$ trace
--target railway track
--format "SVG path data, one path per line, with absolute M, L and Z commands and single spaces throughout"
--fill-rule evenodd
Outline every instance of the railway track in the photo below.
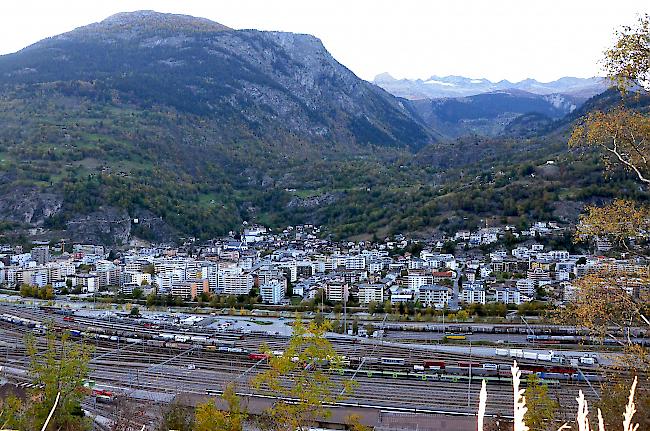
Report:
M 148 346 L 142 343 L 128 346 L 105 340 L 92 339 L 77 341 L 93 343 L 95 350 L 90 365 L 90 377 L 99 384 L 122 389 L 127 392 L 139 390 L 171 394 L 188 393 L 203 395 L 221 391 L 227 383 L 236 382 L 238 392 L 269 395 L 263 391 L 255 391 L 250 384 L 250 379 L 266 369 L 265 365 L 249 359 L 245 355 L 226 352 L 211 352 L 200 350 L 185 353 L 173 348 Z M 358 383 L 347 402 L 387 408 L 396 406 L 415 409 L 429 409 L 459 413 L 475 413 L 480 387 L 479 383 L 406 380 L 381 377 L 367 377 L 361 372 L 354 378 Z M 435 352 L 429 350 L 382 344 L 354 343 L 348 339 L 332 339 L 334 347 L 339 354 L 349 356 L 402 357 L 409 366 L 433 358 L 451 362 L 468 360 L 468 355 L 462 354 Z M 27 368 L 23 338 L 30 329 L 2 323 L 0 329 L 3 341 L 15 344 L 11 347 L 0 347 L 0 364 Z M 64 321 L 62 316 L 35 310 L 14 309 L 13 312 L 22 311 L 21 315 L 41 321 L 51 321 L 57 325 L 71 329 L 90 326 L 115 329 L 115 325 L 98 319 L 75 318 L 75 322 Z M 512 411 L 512 388 L 502 384 L 488 384 L 488 414 L 505 413 Z M 237 346 L 250 351 L 258 351 L 263 344 L 280 351 L 286 346 L 287 338 L 265 335 L 251 334 L 235 340 Z M 588 398 L 595 398 L 585 384 L 563 382 L 560 388 L 549 388 L 552 397 L 556 397 L 562 406 L 573 410 L 578 389 L 582 389 Z M 134 325 L 120 324 L 119 328 L 144 335 L 160 332 Z M 37 349 L 43 352 L 46 346 L 42 336 L 36 335 Z M 336 387 L 341 387 L 346 377 L 332 374 Z M 208 332 L 194 331 L 183 334 L 194 333 L 204 335 Z M 480 357 L 475 355 L 472 359 L 477 361 Z

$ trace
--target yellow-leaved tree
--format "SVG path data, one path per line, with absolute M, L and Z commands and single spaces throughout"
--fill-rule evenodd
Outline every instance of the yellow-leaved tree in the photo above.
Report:
M 613 263 L 592 266 L 587 275 L 575 280 L 575 299 L 568 305 L 566 315 L 576 324 L 589 329 L 592 335 L 602 339 L 613 339 L 624 348 L 624 359 L 616 365 L 645 377 L 640 382 L 637 400 L 646 413 L 640 421 L 643 426 L 650 426 L 650 396 L 648 392 L 650 364 L 648 348 L 635 342 L 635 336 L 650 332 L 650 296 L 649 292 L 650 278 L 649 256 L 645 249 L 650 233 L 650 208 L 646 203 L 618 199 L 602 207 L 589 206 L 580 220 L 575 237 L 581 239 L 608 240 L 619 251 L 633 260 L 624 266 Z M 605 51 L 604 66 L 609 78 L 621 94 L 620 104 L 608 110 L 592 112 L 583 117 L 574 128 L 569 141 L 570 147 L 592 147 L 601 150 L 606 168 L 610 170 L 621 168 L 629 172 L 646 188 L 650 183 L 650 119 L 645 102 L 650 84 L 650 14 L 639 18 L 636 25 L 623 27 L 617 34 L 615 45 Z M 609 377 L 602 387 L 599 406 L 603 412 L 605 424 L 612 426 L 620 422 L 620 403 L 625 397 L 629 382 L 620 381 L 619 375 Z
M 200 404 L 196 407 L 193 430 L 196 431 L 243 431 L 245 422 L 248 418 L 248 413 L 242 406 L 240 397 L 236 393 L 233 383 L 227 385 L 222 397 L 227 406 L 227 409 L 219 409 L 213 399 Z
M 347 398 L 351 394 L 354 386 L 351 380 L 336 381 L 331 373 L 328 364 L 336 368 L 340 358 L 325 335 L 329 327 L 329 322 L 318 323 L 313 321 L 305 326 L 299 318 L 293 322 L 293 333 L 288 345 L 281 355 L 275 355 L 269 351 L 269 369 L 255 377 L 252 382 L 253 386 L 276 397 L 275 403 L 267 411 L 268 420 L 263 423 L 265 429 L 276 431 L 304 431 L 316 424 L 321 419 L 327 418 L 331 413 L 327 406 Z

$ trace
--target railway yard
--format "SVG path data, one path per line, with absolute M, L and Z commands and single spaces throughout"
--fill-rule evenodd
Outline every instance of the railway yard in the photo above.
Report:
M 227 383 L 234 382 L 238 393 L 247 395 L 252 399 L 269 399 L 270 394 L 254 390 L 250 384 L 250 379 L 267 368 L 266 357 L 262 352 L 265 346 L 278 355 L 287 344 L 287 337 L 258 332 L 229 330 L 226 325 L 213 330 L 216 318 L 205 320 L 211 325 L 202 325 L 200 319 L 191 327 L 167 324 L 163 327 L 141 319 L 124 318 L 110 320 L 102 316 L 69 315 L 50 307 L 23 307 L 12 305 L 0 305 L 0 376 L 11 382 L 29 382 L 27 357 L 24 342 L 25 334 L 35 334 L 40 349 L 45 347 L 44 330 L 48 325 L 59 331 L 70 331 L 71 336 L 79 343 L 90 343 L 94 346 L 89 379 L 94 382 L 94 390 L 83 405 L 92 414 L 109 421 L 114 419 L 115 409 L 110 405 L 117 397 L 127 397 L 138 403 L 167 403 L 179 395 L 201 397 L 220 394 Z M 341 404 L 343 408 L 361 407 L 388 413 L 413 413 L 458 416 L 475 415 L 481 382 L 486 379 L 488 392 L 487 415 L 512 416 L 512 393 L 510 367 L 513 358 L 517 359 L 524 373 L 536 373 L 549 385 L 549 394 L 569 411 L 573 411 L 578 390 L 582 390 L 591 402 L 599 396 L 599 382 L 606 370 L 594 359 L 566 360 L 561 356 L 535 354 L 519 349 L 494 349 L 495 354 L 489 356 L 472 352 L 439 351 L 433 346 L 393 343 L 389 341 L 337 337 L 330 339 L 341 360 L 327 367 L 333 380 L 342 387 L 343 380 L 353 378 L 357 383 L 351 396 Z M 146 425 L 146 414 L 141 421 Z

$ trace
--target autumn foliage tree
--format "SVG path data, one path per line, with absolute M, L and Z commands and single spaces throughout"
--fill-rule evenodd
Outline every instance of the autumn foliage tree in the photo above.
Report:
M 640 245 L 648 242 L 650 231 L 650 209 L 646 204 L 617 199 L 603 207 L 589 206 L 580 220 L 576 235 L 577 239 L 607 239 L 619 251 L 638 259 L 637 264 L 623 268 L 615 266 L 602 265 L 575 281 L 576 296 L 567 308 L 567 316 L 576 324 L 586 328 L 598 339 L 613 339 L 623 347 L 625 353 L 616 365 L 646 377 L 642 380 L 637 397 L 641 405 L 648 405 L 650 398 L 647 388 L 650 359 L 648 348 L 634 342 L 634 331 L 649 332 L 650 295 L 647 290 L 650 283 L 650 269 L 647 265 L 649 255 Z M 610 79 L 620 92 L 621 98 L 619 105 L 608 111 L 591 112 L 581 119 L 572 132 L 569 143 L 573 147 L 594 147 L 601 151 L 607 170 L 621 168 L 630 173 L 646 188 L 650 183 L 650 117 L 635 102 L 650 89 L 650 14 L 639 18 L 637 25 L 624 27 L 618 32 L 615 45 L 605 51 L 604 66 Z M 627 382 L 621 382 L 610 376 L 603 384 L 599 406 L 603 413 L 604 424 L 610 426 L 620 424 L 620 407 L 626 395 Z M 646 412 L 641 421 L 645 426 L 650 416 Z
M 544 383 L 534 374 L 528 375 L 526 389 L 524 395 L 526 400 L 528 409 L 524 417 L 525 422 L 529 426 L 531 431 L 540 431 L 553 430 L 557 429 L 554 423 L 554 419 L 559 409 L 559 402 L 551 397 L 548 392 L 548 386 Z
M 244 428 L 244 424 L 248 418 L 248 413 L 242 406 L 241 399 L 236 393 L 235 388 L 233 384 L 228 384 L 222 396 L 223 399 L 227 405 L 227 409 L 219 409 L 213 399 L 196 406 L 193 431 L 242 431 Z
M 569 141 L 570 146 L 590 146 L 600 148 L 607 168 L 611 170 L 619 166 L 630 172 L 643 184 L 650 184 L 650 117 L 645 113 L 633 110 L 626 105 L 626 101 L 649 88 L 650 56 L 650 15 L 641 16 L 636 25 L 624 27 L 617 33 L 617 40 L 613 47 L 605 51 L 604 65 L 610 79 L 618 88 L 623 96 L 620 105 L 606 112 L 598 111 L 587 114 L 575 127 Z M 632 348 L 630 329 L 638 325 L 650 327 L 647 317 L 648 299 L 639 287 L 647 285 L 650 277 L 647 270 L 611 268 L 603 267 L 597 272 L 577 280 L 575 284 L 579 293 L 570 309 L 577 324 L 587 327 L 601 337 L 614 337 L 609 328 L 616 328 L 628 337 L 618 341 Z M 601 207 L 589 206 L 580 220 L 576 235 L 580 239 L 608 239 L 615 247 L 637 257 L 648 258 L 637 245 L 647 240 L 650 229 L 650 209 L 645 205 L 626 200 L 617 199 L 608 205 Z
M 29 336 L 26 340 L 27 352 L 30 358 L 29 374 L 33 381 L 41 383 L 30 393 L 30 401 L 23 411 L 19 429 L 31 430 L 40 429 L 47 419 L 58 395 L 59 401 L 47 428 L 49 430 L 75 431 L 89 429 L 90 425 L 81 408 L 81 402 L 87 393 L 84 387 L 84 381 L 88 374 L 88 364 L 90 360 L 91 349 L 88 345 L 77 343 L 70 339 L 68 334 L 64 333 L 58 338 L 55 333 L 51 332 L 46 335 L 46 347 L 44 351 L 39 350 L 35 337 Z
M 309 325 L 305 325 L 297 318 L 293 325 L 293 333 L 289 343 L 282 355 L 276 356 L 269 351 L 269 369 L 255 377 L 252 382 L 254 388 L 265 390 L 277 397 L 276 403 L 267 411 L 268 419 L 265 428 L 275 431 L 304 431 L 317 423 L 319 419 L 327 418 L 330 414 L 327 406 L 347 398 L 353 390 L 353 382 L 349 380 L 338 383 L 327 369 L 322 366 L 326 361 L 336 369 L 339 356 L 325 335 L 329 327 L 328 321 L 321 324 L 312 321 Z

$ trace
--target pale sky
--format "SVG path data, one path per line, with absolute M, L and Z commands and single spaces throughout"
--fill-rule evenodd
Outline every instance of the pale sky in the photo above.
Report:
M 648 0 L 341 0 L 48 0 L 4 0 L 0 5 L 0 54 L 12 53 L 43 38 L 65 32 L 77 27 L 101 20 L 116 12 L 146 9 L 205 17 L 236 29 L 247 28 L 308 33 L 318 36 L 335 58 L 362 78 L 372 80 L 377 73 L 388 72 L 396 78 L 427 78 L 432 75 L 461 75 L 473 78 L 506 79 L 517 81 L 530 77 L 546 82 L 564 76 L 590 77 L 601 74 L 598 62 L 604 49 L 612 43 L 614 30 L 625 24 L 633 24 L 640 13 L 650 12 Z

